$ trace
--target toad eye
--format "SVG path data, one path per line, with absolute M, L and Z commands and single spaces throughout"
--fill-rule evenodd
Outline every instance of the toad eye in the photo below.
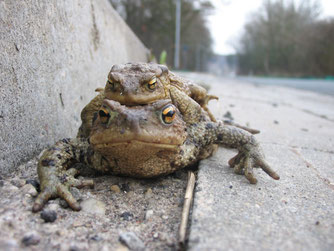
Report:
M 167 124 L 171 124 L 175 118 L 176 111 L 174 106 L 173 105 L 169 105 L 164 108 L 163 107 L 162 114 L 162 118 L 163 122 Z
M 100 119 L 100 121 L 103 123 L 107 123 L 110 117 L 110 113 L 109 112 L 106 108 L 102 107 L 99 111 L 99 114 L 98 112 Z
M 146 85 L 148 89 L 148 90 L 152 91 L 156 89 L 156 85 L 157 81 L 156 77 L 155 77 L 151 79 Z
M 117 83 L 114 82 L 108 79 L 107 82 L 107 86 L 113 91 L 117 90 L 116 89 Z

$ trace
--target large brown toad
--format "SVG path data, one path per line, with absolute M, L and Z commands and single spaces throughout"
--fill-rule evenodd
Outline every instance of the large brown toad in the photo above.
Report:
M 170 71 L 166 66 L 152 63 L 126 63 L 128 64 L 113 65 L 108 75 L 108 79 L 104 89 L 98 89 L 100 92 L 82 111 L 81 115 L 82 123 L 78 133 L 78 137 L 88 137 L 92 126 L 92 120 L 101 106 L 104 99 L 107 99 L 117 101 L 121 104 L 129 106 L 142 105 L 149 104 L 158 100 L 165 99 L 170 99 L 171 93 L 175 89 L 184 93 L 196 101 L 208 114 L 211 120 L 215 122 L 215 118 L 209 110 L 207 106 L 208 102 L 212 99 L 219 99 L 215 96 L 209 95 L 203 87 L 184 79 Z M 251 132 L 252 133 L 258 133 L 259 131 L 234 124 L 235 125 Z
M 259 167 L 274 179 L 280 178 L 267 164 L 258 143 L 253 135 L 246 131 L 233 126 L 225 125 L 220 122 L 213 122 L 201 106 L 186 94 L 171 85 L 171 94 L 170 99 L 161 99 L 149 104 L 138 106 L 125 106 L 116 101 L 105 99 L 94 122 L 89 138 L 63 139 L 44 152 L 38 163 L 38 174 L 41 184 L 41 192 L 35 201 L 33 211 L 39 211 L 50 198 L 60 197 L 66 200 L 72 209 L 80 211 L 80 206 L 69 191 L 69 187 L 93 186 L 93 182 L 89 180 L 84 181 L 73 178 L 79 172 L 71 166 L 76 162 L 85 163 L 100 171 L 115 174 L 136 177 L 153 177 L 170 173 L 178 169 L 183 168 L 211 155 L 215 144 L 225 147 L 238 149 L 238 154 L 228 162 L 234 169 L 236 173 L 244 174 L 251 184 L 255 184 L 257 181 L 253 173 L 253 167 Z

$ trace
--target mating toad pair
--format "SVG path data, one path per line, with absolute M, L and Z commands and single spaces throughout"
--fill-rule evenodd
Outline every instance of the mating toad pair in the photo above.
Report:
M 79 180 L 74 177 L 79 173 L 72 165 L 79 162 L 89 165 L 98 171 L 119 175 L 146 178 L 168 174 L 209 157 L 218 146 L 238 149 L 238 154 L 228 162 L 237 174 L 244 174 L 251 184 L 258 182 L 253 173 L 253 167 L 259 167 L 274 179 L 279 179 L 278 175 L 272 170 L 266 162 L 258 142 L 252 134 L 255 130 L 243 127 L 228 125 L 216 120 L 207 107 L 208 100 L 218 98 L 208 94 L 204 88 L 183 79 L 169 71 L 166 66 L 149 63 L 130 63 L 122 65 L 114 65 L 111 70 L 105 87 L 83 110 L 81 114 L 82 124 L 78 133 L 77 138 L 60 140 L 44 152 L 38 163 L 38 174 L 41 185 L 41 191 L 34 203 L 33 211 L 40 211 L 50 198 L 60 197 L 67 201 L 70 207 L 75 210 L 80 210 L 80 205 L 69 191 L 69 187 L 93 186 L 93 180 Z

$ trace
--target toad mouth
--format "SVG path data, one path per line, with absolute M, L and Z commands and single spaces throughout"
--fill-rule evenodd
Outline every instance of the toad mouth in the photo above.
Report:
M 137 140 L 129 140 L 127 141 L 112 142 L 104 143 L 95 143 L 97 144 L 92 143 L 92 145 L 96 148 L 104 148 L 120 146 L 133 145 L 142 145 L 142 147 L 148 147 L 148 146 L 152 147 L 170 149 L 174 149 L 180 146 L 177 144 L 168 144 L 152 142 L 149 142 Z

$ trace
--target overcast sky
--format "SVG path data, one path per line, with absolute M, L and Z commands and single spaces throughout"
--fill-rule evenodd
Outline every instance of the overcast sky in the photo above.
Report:
M 210 28 L 212 36 L 214 40 L 214 49 L 215 53 L 220 54 L 228 54 L 235 53 L 233 45 L 238 39 L 241 35 L 243 30 L 243 26 L 248 19 L 250 14 L 254 12 L 261 7 L 263 0 L 211 0 L 211 1 L 215 7 L 215 9 L 211 16 L 209 16 L 208 21 L 208 27 Z M 334 0 L 319 0 L 319 2 L 322 6 L 322 17 L 334 16 Z

